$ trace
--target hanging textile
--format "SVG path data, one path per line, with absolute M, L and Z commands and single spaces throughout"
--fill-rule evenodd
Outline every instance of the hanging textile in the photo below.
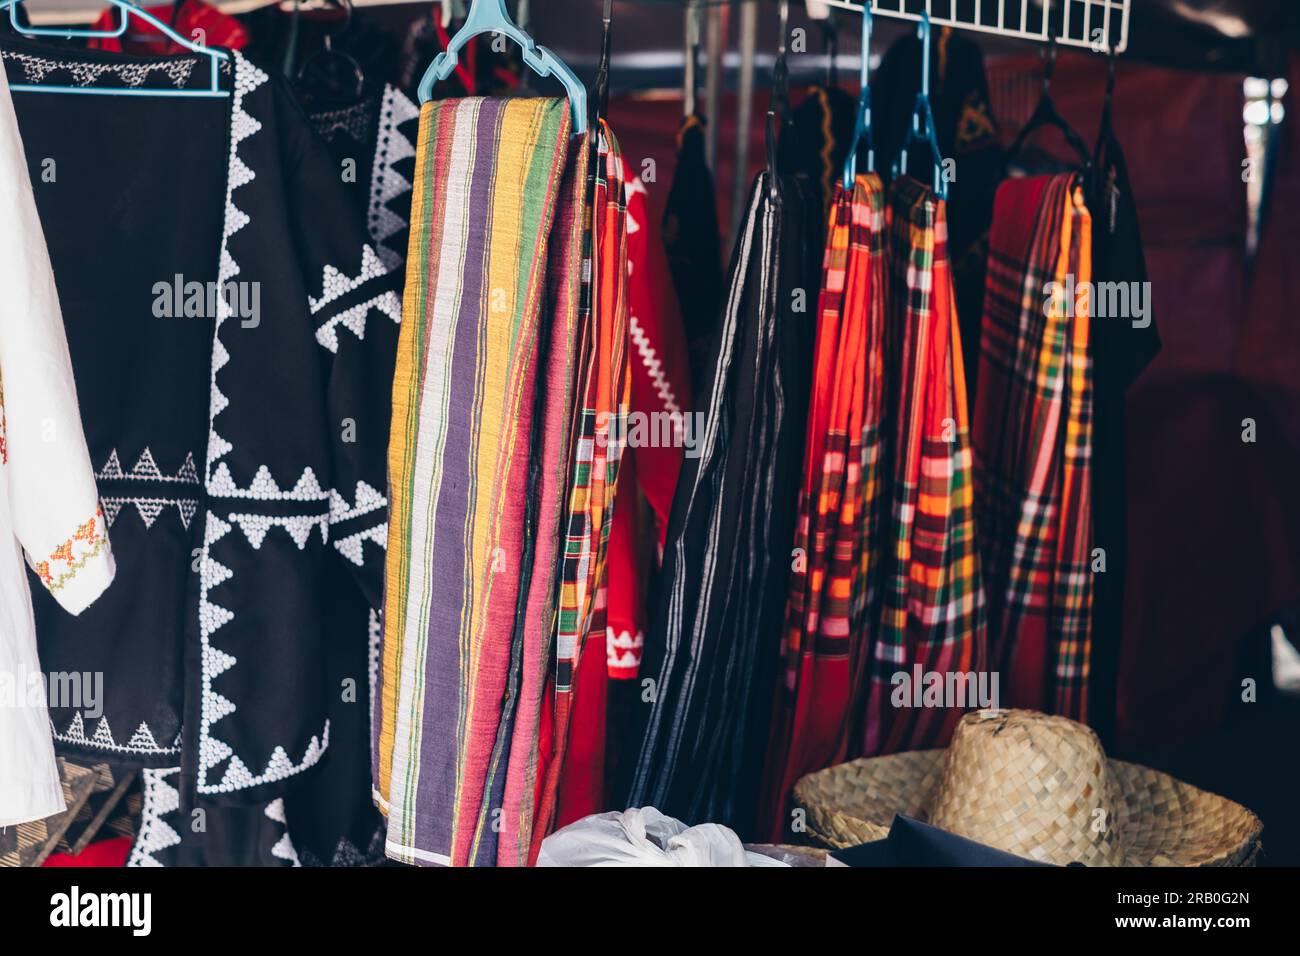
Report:
M 58 748 L 68 754 L 128 767 L 173 768 L 181 805 L 251 804 L 262 808 L 283 796 L 291 778 L 317 765 L 329 742 L 328 699 L 322 642 L 325 566 L 338 561 L 374 606 L 380 601 L 385 523 L 384 434 L 400 307 L 395 280 L 376 256 L 330 160 L 285 86 L 235 53 L 222 75 L 230 100 L 123 98 L 107 111 L 100 96 L 32 96 L 18 109 L 30 156 L 55 159 L 60 187 L 37 195 L 59 286 L 92 463 L 124 576 L 93 608 L 75 622 L 42 601 L 35 607 L 43 661 L 48 669 L 105 674 L 98 708 L 52 708 Z M 5 38 L 0 44 L 6 70 L 30 83 L 201 88 L 208 83 L 207 59 L 189 55 L 155 58 L 49 48 Z M 103 183 L 114 181 L 137 198 L 128 208 L 104 201 Z M 226 858 L 262 861 L 257 848 L 225 845 Z
M 627 207 L 624 160 L 615 135 L 602 118 L 597 131 L 597 152 L 592 170 L 588 263 L 583 266 L 591 285 L 583 300 L 589 313 L 587 338 L 590 344 L 579 383 L 580 404 L 575 408 L 567 532 L 561 567 L 550 754 L 545 763 L 530 851 L 534 861 L 542 841 L 555 827 L 570 735 L 603 737 L 606 645 L 606 566 L 632 383 L 628 368 Z M 595 675 L 590 692 L 584 686 L 587 707 L 580 696 L 582 660 L 590 654 L 597 658 L 588 668 Z M 603 752 L 600 760 L 593 772 L 603 775 Z
M 871 658 L 871 677 L 863 737 L 863 754 L 871 755 L 944 745 L 965 708 L 956 702 L 908 699 L 896 702 L 895 695 L 931 674 L 980 673 L 986 666 L 986 606 L 973 509 L 972 465 L 964 370 L 948 252 L 945 204 L 915 178 L 903 177 L 892 183 L 889 200 L 890 323 L 899 340 L 890 358 L 898 379 L 890 385 L 891 400 L 896 403 L 881 619 Z
M 568 103 L 555 99 L 466 99 L 426 103 L 421 111 L 405 307 L 412 320 L 404 327 L 393 390 L 389 468 L 393 500 L 385 604 L 383 662 L 378 694 L 376 798 L 388 818 L 387 853 L 403 863 L 469 863 L 484 825 L 485 795 L 506 690 L 520 585 L 540 317 L 545 298 L 548 236 L 559 197 L 570 130 Z
M 808 86 L 800 103 L 791 113 L 778 145 L 778 167 L 783 173 L 807 176 L 811 194 L 818 202 L 810 209 L 807 222 L 814 246 L 824 246 L 827 217 L 841 180 L 848 149 L 853 136 L 857 110 L 857 97 L 840 88 L 819 83 Z
M 540 775 L 544 700 L 551 691 L 553 637 L 559 597 L 557 569 L 563 547 L 573 449 L 574 405 L 580 366 L 579 341 L 585 343 L 590 312 L 583 305 L 591 287 L 583 262 L 590 221 L 586 206 L 591 148 L 586 137 L 571 146 L 549 252 L 548 322 L 542 329 L 545 383 L 538 390 L 528 497 L 532 547 L 531 570 L 521 586 L 520 617 L 516 618 L 509 699 L 516 700 L 513 722 L 503 720 L 496 743 L 501 758 L 494 762 L 495 784 L 492 806 L 501 808 L 496 836 L 496 865 L 521 866 L 528 864 Z M 486 863 L 493 862 L 486 845 L 480 856 Z M 484 839 L 490 843 L 494 834 L 485 832 Z
M 356 102 L 308 110 L 311 124 L 329 148 L 337 169 L 355 174 L 344 179 L 344 187 L 352 195 L 354 204 L 362 213 L 376 253 L 386 268 L 399 275 L 403 274 L 408 245 L 412 181 L 415 164 L 415 140 L 418 133 L 419 107 L 395 87 L 387 83 L 379 89 L 367 92 Z M 342 164 L 350 160 L 354 164 L 350 169 Z
M 77 392 L 55 284 L 6 74 L 0 69 L 0 208 L 6 209 L 6 223 L 0 231 L 0 427 L 0 633 L 0 827 L 11 827 L 52 816 L 66 807 L 51 736 L 47 704 L 49 694 L 38 657 L 35 624 L 23 557 L 36 571 L 36 579 L 65 614 L 80 614 L 114 581 L 115 565 L 78 411 Z
M 1091 280 L 1091 219 L 1073 174 L 1010 180 L 998 190 L 991 241 L 974 434 L 982 552 L 988 585 L 991 665 L 1008 675 L 1007 703 L 1056 713 L 1085 721 L 1092 605 L 1091 534 L 1091 482 L 1092 374 L 1088 357 L 1090 302 L 1081 292 Z
M 783 680 L 778 684 L 760 817 L 767 839 L 780 840 L 786 828 L 785 805 L 794 782 L 802 775 L 858 755 L 866 657 L 878 623 L 886 460 L 885 396 L 890 375 L 885 338 L 885 192 L 878 175 L 858 175 L 851 193 L 838 188 L 831 208 L 820 298 L 812 395 L 794 545 L 797 558 L 791 578 L 781 655 L 784 660 Z
M 627 211 L 627 288 L 631 394 L 625 447 L 620 457 L 617 504 L 612 521 L 604 584 L 596 606 L 605 608 L 605 661 L 590 653 L 583 656 L 579 681 L 584 690 L 577 699 L 562 778 L 556 829 L 592 813 L 608 810 L 606 751 L 621 715 L 609 700 L 608 680 L 632 680 L 637 676 L 644 639 L 645 581 L 656 566 L 666 537 L 674 492 L 686 443 L 699 435 L 686 416 L 690 407 L 690 374 L 684 333 L 657 224 L 650 218 L 645 186 L 625 162 L 624 176 Z M 650 509 L 644 514 L 643 496 Z
M 646 188 L 629 167 L 626 171 L 628 278 L 631 398 L 628 444 L 622 459 L 622 469 L 635 469 L 631 482 L 620 479 L 620 502 L 639 493 L 648 504 L 653 521 L 642 533 L 638 523 L 640 507 L 618 507 L 611 532 L 607 661 L 610 678 L 631 679 L 637 676 L 644 637 L 644 601 L 638 573 L 643 541 L 655 541 L 655 563 L 665 544 L 673 498 L 684 455 L 695 451 L 686 445 L 699 437 L 688 417 L 693 407 L 689 355 L 682 311 L 672 287 L 669 267 L 658 225 L 651 219 Z M 619 555 L 616 573 L 614 553 Z
M 1006 154 L 1001 145 L 980 43 L 947 26 L 935 30 L 930 82 L 934 124 L 941 156 L 953 159 L 960 174 L 947 183 L 948 246 L 961 331 L 968 406 L 974 403 L 989 232 L 996 189 L 1006 176 Z M 873 75 L 872 126 L 877 157 L 895 156 L 912 124 L 912 115 L 921 80 L 922 44 L 913 31 L 894 40 Z
M 177 0 L 176 4 L 155 5 L 143 8 L 151 15 L 169 25 L 182 37 L 201 37 L 200 42 L 207 46 L 242 50 L 249 44 L 249 30 L 239 20 L 200 0 Z M 101 34 L 87 39 L 87 48 L 110 52 L 125 52 L 148 55 L 184 55 L 187 51 L 145 20 L 138 18 L 131 19 L 128 31 L 120 36 L 113 36 L 112 31 L 121 21 L 122 13 L 109 6 L 92 25 L 90 29 Z
M 1149 297 L 1145 319 L 1116 314 L 1090 323 L 1088 341 L 1093 373 L 1092 458 L 1092 546 L 1104 549 L 1107 570 L 1093 578 L 1092 645 L 1089 666 L 1088 722 L 1106 747 L 1113 748 L 1117 716 L 1117 691 L 1123 628 L 1125 580 L 1127 572 L 1125 450 L 1127 390 L 1161 350 L 1160 337 Z M 1101 144 L 1087 201 L 1092 220 L 1092 260 L 1094 288 L 1104 282 L 1123 283 L 1128 289 L 1150 288 L 1135 199 L 1122 148 L 1111 126 L 1099 134 Z
M 141 772 L 143 780 L 142 806 L 138 833 L 125 863 L 126 867 L 235 867 L 255 865 L 265 867 L 292 867 L 302 865 L 287 830 L 283 797 L 260 806 L 216 806 L 205 808 L 204 829 L 195 831 L 192 815 L 182 807 L 178 769 L 146 769 Z
M 317 771 L 295 785 L 285 797 L 285 812 L 299 859 L 304 866 L 372 866 L 383 860 L 382 819 L 373 803 L 371 778 L 372 698 L 381 634 L 381 614 L 350 581 L 345 562 L 329 562 L 322 590 L 326 686 L 343 690 L 329 694 L 331 744 Z M 365 223 L 375 252 L 393 276 L 404 277 L 419 108 L 391 85 L 364 93 L 358 102 L 309 111 L 310 123 L 328 147 L 336 170 L 343 171 L 342 184 Z M 249 808 L 246 812 L 259 814 L 263 808 Z
M 654 681 L 638 757 L 621 789 L 627 806 L 652 806 L 689 823 L 718 822 L 747 835 L 753 828 L 789 571 L 808 400 L 813 328 L 797 304 L 816 274 L 807 249 L 804 217 L 809 201 L 797 179 L 782 178 L 778 202 L 768 173 L 756 178 L 732 260 L 730 288 L 722 318 L 704 411 L 707 428 L 697 456 L 684 462 L 673 510 L 663 567 L 654 598 L 641 675 Z
M 705 154 L 705 119 L 696 114 L 685 119 L 678 133 L 678 149 L 673 178 L 664 212 L 663 235 L 676 296 L 680 304 L 690 358 L 692 393 L 698 395 L 706 393 L 714 339 L 717 333 L 722 293 L 722 252 L 714 183 Z

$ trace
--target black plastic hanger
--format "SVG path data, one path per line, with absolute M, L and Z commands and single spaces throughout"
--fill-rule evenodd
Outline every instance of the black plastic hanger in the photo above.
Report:
M 609 82 L 611 47 L 612 0 L 604 0 L 602 19 L 602 28 L 601 51 L 591 101 L 591 125 L 594 127 L 599 119 L 606 118 L 609 95 Z
M 822 23 L 825 53 L 827 60 L 827 65 L 825 86 L 827 90 L 833 90 L 837 85 L 837 66 L 839 42 L 839 23 L 834 10 L 830 9 L 826 18 Z
M 783 135 L 789 122 L 789 76 L 786 39 L 788 27 L 789 0 L 781 0 L 779 7 L 780 17 L 779 47 L 773 70 L 773 88 L 766 120 L 766 147 L 770 197 L 774 203 L 780 203 L 781 197 L 778 164 L 778 129 Z
M 1115 87 L 1117 55 L 1112 47 L 1107 56 L 1107 76 L 1101 116 L 1099 124 L 1096 143 L 1093 152 L 1093 171 L 1099 175 L 1103 164 L 1103 155 L 1107 144 L 1113 137 L 1113 96 Z
M 314 65 L 317 69 L 322 62 L 330 59 L 340 61 L 344 70 L 337 73 L 329 69 L 320 75 L 328 83 L 335 81 L 336 77 L 350 75 L 353 86 L 349 99 L 355 100 L 360 98 L 365 87 L 365 75 L 360 63 L 346 50 L 335 46 L 335 40 L 346 34 L 351 25 L 353 16 L 353 6 L 351 0 L 338 0 L 338 5 L 344 12 L 344 18 L 339 26 L 329 29 L 324 35 L 322 48 L 316 51 L 304 59 L 297 71 L 296 78 L 298 83 L 309 83 L 308 74 Z M 295 6 L 295 18 L 298 13 Z
M 1083 139 L 1068 123 L 1060 113 L 1051 95 L 1051 82 L 1056 63 L 1056 40 L 1053 35 L 1049 40 L 1045 56 L 1042 92 L 1040 99 L 1032 114 L 1011 145 L 1007 154 L 1008 162 L 1012 161 L 1020 152 L 1031 133 L 1044 126 L 1053 126 L 1061 132 L 1069 145 L 1078 155 L 1084 171 L 1089 172 L 1092 167 L 1091 152 Z

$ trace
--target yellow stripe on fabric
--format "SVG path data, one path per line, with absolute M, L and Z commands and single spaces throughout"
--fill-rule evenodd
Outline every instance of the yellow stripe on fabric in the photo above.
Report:
M 387 815 L 400 672 L 402 667 L 401 646 L 405 628 L 408 566 L 409 494 L 390 494 L 388 540 L 393 544 L 386 557 L 383 653 L 383 688 L 380 703 L 380 730 L 378 740 L 378 792 L 381 812 Z M 422 360 L 424 291 L 419 279 L 422 270 L 412 268 L 407 276 L 403 298 L 403 314 L 409 318 L 400 328 L 392 392 L 393 418 L 388 455 L 388 474 L 397 481 L 409 474 L 418 423 L 419 369 Z M 421 107 L 418 136 L 417 173 L 414 178 L 408 246 L 408 261 L 421 261 L 426 240 L 431 177 L 426 166 L 432 162 L 432 151 L 424 148 L 429 141 L 434 120 L 434 103 Z
M 518 100 L 507 103 L 500 117 L 498 140 L 503 146 L 496 165 L 497 178 L 493 185 L 492 208 L 505 214 L 495 221 L 485 284 L 490 291 L 486 346 L 489 372 L 501 379 L 505 403 L 493 405 L 484 426 L 499 435 L 495 460 L 476 459 L 481 484 L 492 492 L 476 500 L 476 506 L 486 514 L 488 525 L 473 543 L 476 553 L 482 548 L 484 590 L 476 609 L 474 673 L 469 686 L 478 687 L 478 669 L 487 642 L 500 637 L 487 631 L 491 624 L 490 610 L 496 573 L 517 574 L 522 569 L 503 566 L 499 535 L 505 510 L 512 505 L 504 499 L 512 470 L 528 465 L 515 454 L 519 420 L 529 371 L 541 358 L 535 354 L 542 266 L 539 245 L 543 247 L 550 214 L 547 175 L 562 169 L 562 163 L 537 148 L 540 141 L 563 143 L 567 136 L 555 131 L 554 116 L 566 111 L 561 101 Z M 489 793 L 484 792 L 469 839 L 468 862 L 476 864 L 489 805 Z M 500 708 L 499 700 L 482 701 L 470 695 L 469 727 L 480 704 Z M 455 834 L 462 833 L 459 812 L 462 804 L 458 793 Z M 495 777 L 494 762 L 485 774 L 488 788 Z

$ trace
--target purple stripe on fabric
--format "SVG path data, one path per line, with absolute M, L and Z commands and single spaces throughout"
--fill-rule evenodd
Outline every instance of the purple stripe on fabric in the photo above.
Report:
M 479 100 L 468 208 L 465 215 L 464 266 L 453 328 L 453 353 L 448 385 L 448 414 L 436 516 L 438 535 L 463 535 L 462 542 L 435 548 L 431 569 L 433 595 L 430 607 L 425 675 L 425 705 L 417 795 L 417 845 L 452 855 L 458 762 L 464 750 L 462 724 L 470 691 L 466 677 L 469 661 L 457 638 L 464 631 L 460 617 L 474 599 L 473 569 L 467 563 L 472 535 L 469 518 L 475 487 L 473 477 L 478 456 L 476 426 L 480 409 L 469 403 L 482 395 L 482 358 L 479 347 L 489 255 L 488 242 L 492 226 L 491 194 L 496 163 L 486 158 L 494 154 L 498 139 L 494 132 L 504 108 L 504 100 Z M 440 252 L 431 249 L 431 262 Z M 467 102 L 458 109 L 473 108 Z

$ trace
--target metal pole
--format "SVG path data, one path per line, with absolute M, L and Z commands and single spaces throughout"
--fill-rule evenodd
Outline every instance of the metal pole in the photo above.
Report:
M 734 236 L 743 215 L 748 183 L 747 176 L 749 162 L 750 130 L 753 115 L 754 73 L 758 18 L 758 4 L 754 2 L 744 2 L 741 7 L 739 31 L 740 67 L 738 82 L 738 96 L 735 161 L 732 172 L 731 228 L 729 236 Z
M 697 65 L 698 49 L 700 41 L 699 32 L 699 11 L 698 0 L 690 0 L 684 14 L 684 53 L 685 59 L 684 82 L 684 102 L 683 115 L 687 117 L 692 116 L 696 111 Z
M 708 124 L 706 130 L 706 159 L 710 169 L 716 172 L 717 156 L 720 94 L 723 81 L 726 7 L 716 5 L 708 8 L 707 33 L 707 46 L 708 68 L 705 93 Z

